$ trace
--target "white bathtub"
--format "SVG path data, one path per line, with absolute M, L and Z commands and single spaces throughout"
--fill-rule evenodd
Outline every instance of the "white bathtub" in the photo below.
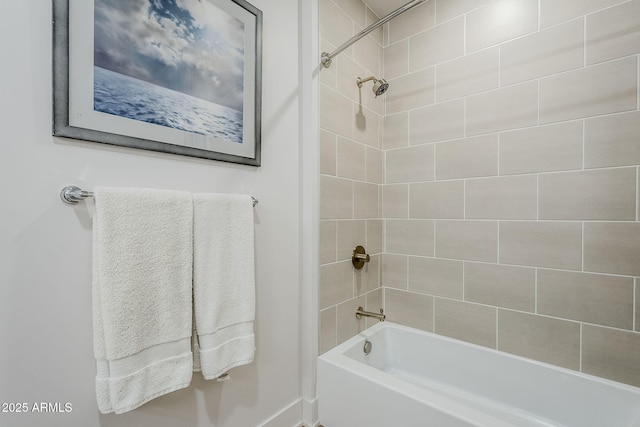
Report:
M 381 322 L 319 357 L 318 362 L 318 398 L 320 423 L 325 427 L 480 426 L 492 427 L 517 426 L 640 427 L 640 389 L 511 355 L 388 322 Z M 362 350 L 366 339 L 372 343 L 372 351 L 366 356 Z

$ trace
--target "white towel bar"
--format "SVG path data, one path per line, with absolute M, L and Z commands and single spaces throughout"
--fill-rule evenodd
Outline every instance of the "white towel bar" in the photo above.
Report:
M 83 200 L 90 197 L 94 196 L 93 192 L 83 190 L 76 186 L 66 186 L 61 190 L 60 195 L 61 200 L 65 203 L 74 205 Z M 258 200 L 253 196 L 251 196 L 253 203 L 254 208 L 258 204 Z

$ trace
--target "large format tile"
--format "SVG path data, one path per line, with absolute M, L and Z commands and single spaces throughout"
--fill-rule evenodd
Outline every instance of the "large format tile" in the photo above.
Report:
M 440 103 L 422 108 L 412 110 L 409 114 L 410 125 L 409 130 L 409 140 L 410 145 L 415 145 L 445 140 L 460 138 L 464 137 L 465 104 L 463 99 L 459 99 L 451 102 Z
M 500 133 L 500 140 L 499 157 L 500 161 L 499 170 L 501 175 L 582 169 L 583 135 L 583 125 L 581 121 L 574 121 L 565 123 L 522 129 Z
M 353 297 L 353 267 L 351 261 L 347 261 L 324 265 L 320 267 L 320 278 L 319 283 L 320 290 L 319 294 L 320 298 L 320 308 L 323 309 L 341 302 Z
M 342 137 L 338 137 L 337 144 L 337 176 L 357 180 L 364 181 L 366 176 L 366 161 L 365 163 L 366 150 L 364 145 L 349 139 Z
M 523 176 L 471 179 L 466 180 L 465 196 L 466 219 L 537 219 L 537 179 L 535 175 L 525 175 Z
M 386 227 L 386 250 L 390 253 L 426 256 L 433 256 L 434 248 L 433 240 L 434 238 L 434 226 L 433 221 L 425 220 L 387 220 Z
M 408 184 L 393 184 L 391 185 L 384 185 L 382 188 L 383 199 L 382 200 L 382 213 L 384 218 L 408 218 L 409 205 L 408 198 Z
M 617 4 L 622 3 L 627 0 L 564 0 L 560 1 L 556 0 L 540 0 L 540 17 L 541 27 L 546 27 L 582 16 L 611 6 Z
M 587 16 L 586 47 L 586 63 L 590 64 L 623 57 L 629 55 L 640 53 L 640 9 L 640 1 L 635 0 Z
M 499 350 L 578 371 L 580 367 L 580 323 L 506 310 L 498 309 L 498 350 Z
M 462 299 L 463 293 L 463 263 L 460 261 L 432 258 L 414 257 L 409 257 L 409 277 L 408 284 L 409 290 L 417 292 L 453 298 Z
M 636 214 L 636 168 L 616 168 L 587 171 L 542 174 L 539 178 L 539 219 L 545 219 L 622 220 L 635 220 Z
M 500 53 L 498 47 L 494 47 L 456 59 L 439 64 L 436 68 L 436 98 L 437 102 L 441 102 L 470 95 L 488 90 L 495 89 L 499 86 L 499 75 Z
M 535 308 L 535 269 L 531 268 L 469 262 L 464 263 L 464 300 L 495 306 L 533 312 Z
M 446 179 L 491 176 L 498 175 L 498 152 L 499 138 L 497 134 L 482 136 L 444 142 L 436 144 L 436 178 L 440 180 Z
M 391 115 L 385 115 L 383 121 L 383 137 L 382 141 L 383 149 L 387 150 L 389 149 L 407 147 L 409 139 L 409 126 L 408 122 L 409 112 L 402 112 Z
M 475 135 L 533 126 L 538 124 L 538 81 L 533 81 L 494 90 L 471 96 L 466 99 L 466 127 L 467 135 Z
M 434 179 L 434 149 L 433 145 L 417 146 L 386 151 L 386 184 L 426 181 L 430 181 Z
M 320 90 L 321 94 L 320 99 L 320 127 L 327 131 L 350 138 L 352 135 L 353 111 L 353 103 L 350 99 L 323 85 Z
M 329 176 L 320 176 L 320 202 L 321 206 L 320 215 L 320 219 L 338 219 L 353 218 L 353 181 Z
M 447 21 L 484 6 L 493 0 L 458 0 L 456 1 L 436 1 L 436 19 L 438 23 Z
M 464 20 L 462 17 L 434 27 L 411 37 L 409 44 L 409 62 L 410 72 L 415 71 L 464 55 Z
M 640 223 L 586 222 L 584 226 L 584 270 L 587 271 L 636 276 L 640 276 L 640 231 Z
M 637 109 L 637 82 L 638 78 L 637 63 L 637 58 L 630 57 L 572 71 L 549 77 L 540 80 L 539 100 L 540 104 L 540 123 L 550 123 L 632 110 Z
M 407 290 L 408 270 L 408 257 L 404 255 L 398 255 L 385 253 L 382 258 L 381 286 Z
M 466 302 L 439 298 L 435 298 L 435 323 L 434 327 L 435 333 L 479 345 L 495 349 L 496 347 L 496 320 L 497 312 L 496 308 Z
M 320 252 L 320 264 L 325 264 L 337 261 L 337 248 L 336 221 L 330 221 L 324 220 L 320 222 L 320 231 L 319 238 L 320 242 L 319 246 Z
M 450 181 L 444 181 L 410 184 L 409 191 L 409 216 L 413 218 L 436 219 L 460 219 L 464 218 L 464 203 L 465 185 L 463 180 L 454 180 Z
M 435 102 L 435 68 L 431 67 L 393 79 L 389 79 L 390 89 L 384 96 L 386 104 L 386 114 L 393 114 L 432 104 Z
M 385 312 L 388 321 L 397 323 L 431 332 L 433 331 L 433 297 L 412 292 L 403 291 L 394 289 L 385 289 Z
M 640 165 L 640 111 L 628 112 L 589 119 L 585 121 L 585 168 L 594 168 L 610 166 Z
M 389 45 L 432 27 L 435 25 L 435 1 L 428 1 L 412 9 L 410 13 L 404 13 L 390 21 L 388 27 L 388 31 Z
M 508 42 L 500 46 L 500 77 L 502 85 L 509 85 L 558 73 L 584 66 L 584 20 L 579 19 Z
M 354 184 L 354 218 L 365 219 L 380 218 L 379 188 L 380 186 L 376 184 L 365 183 L 356 181 Z
M 511 0 L 509 1 L 494 1 L 483 7 L 469 13 L 466 20 L 467 26 L 466 30 L 467 52 L 473 52 L 538 30 L 538 0 Z
M 589 325 L 584 325 L 582 333 L 582 372 L 607 378 L 640 387 L 640 365 L 638 361 L 640 357 L 640 334 L 613 329 Z
M 502 221 L 500 225 L 500 263 L 517 265 L 547 267 L 574 270 L 580 270 L 582 261 L 582 228 L 580 222 L 544 222 L 522 221 Z
M 438 220 L 436 223 L 436 238 L 435 251 L 437 257 L 467 260 L 493 262 L 497 261 L 497 237 L 498 226 L 496 221 L 452 221 Z
M 633 278 L 626 277 L 552 270 L 539 269 L 537 277 L 538 313 L 551 316 L 626 329 L 633 329 Z

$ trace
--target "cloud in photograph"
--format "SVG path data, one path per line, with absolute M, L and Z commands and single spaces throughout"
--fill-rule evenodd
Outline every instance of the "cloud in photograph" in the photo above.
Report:
M 243 23 L 206 0 L 95 0 L 94 65 L 225 106 L 242 111 L 244 74 L 244 27 Z

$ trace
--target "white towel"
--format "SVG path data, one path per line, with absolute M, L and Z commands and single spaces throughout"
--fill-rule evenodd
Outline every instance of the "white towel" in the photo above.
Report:
M 93 227 L 93 295 L 94 351 L 97 363 L 96 390 L 99 411 L 121 413 L 134 409 L 156 397 L 188 386 L 192 378 L 193 362 L 190 343 L 192 328 L 191 300 L 192 296 L 192 233 L 193 209 L 191 193 L 174 191 L 99 187 L 94 190 L 96 208 Z
M 253 326 L 255 315 L 254 229 L 253 220 L 253 203 L 250 196 L 226 194 L 194 194 L 194 288 L 195 326 L 199 348 L 200 367 L 195 366 L 195 370 L 201 370 L 205 379 L 217 378 L 231 368 L 253 362 L 255 346 Z

